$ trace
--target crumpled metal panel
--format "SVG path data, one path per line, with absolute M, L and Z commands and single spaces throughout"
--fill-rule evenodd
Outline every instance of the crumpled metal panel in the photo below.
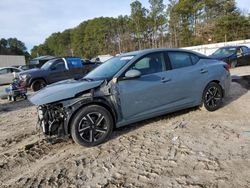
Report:
M 29 98 L 30 102 L 36 105 L 41 105 L 48 104 L 50 103 L 75 97 L 77 94 L 88 90 L 99 86 L 103 83 L 103 80 L 93 81 L 84 81 L 70 80 L 66 80 L 56 83 L 55 83 L 44 88 L 37 92 Z

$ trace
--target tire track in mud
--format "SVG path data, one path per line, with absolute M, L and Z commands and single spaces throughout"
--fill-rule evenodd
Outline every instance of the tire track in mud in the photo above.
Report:
M 207 171 L 207 173 L 222 171 L 222 169 L 217 158 L 208 153 L 201 153 L 193 150 L 185 145 L 180 137 L 176 138 L 173 133 L 162 133 L 158 131 L 150 131 L 152 132 L 143 131 L 143 134 L 134 133 L 122 136 L 103 145 L 93 148 L 83 148 L 66 143 L 47 149 L 47 150 L 55 149 L 58 158 L 54 156 L 44 157 L 44 155 L 49 155 L 49 152 L 42 153 L 43 162 L 40 158 L 36 159 L 40 164 L 32 171 L 26 176 L 19 177 L 14 181 L 9 184 L 17 183 L 23 187 L 44 187 L 48 186 L 63 187 L 68 187 L 72 185 L 84 186 L 89 185 L 96 187 L 110 187 L 114 186 L 119 187 L 138 187 L 159 185 L 159 179 L 166 177 L 170 183 L 169 185 L 174 185 L 196 187 L 203 187 L 203 182 L 198 182 L 187 173 L 182 175 L 174 169 L 183 166 L 189 166 L 194 171 Z M 40 145 L 36 143 L 35 146 L 27 146 L 29 153 L 33 152 L 36 145 Z M 40 147 L 45 147 L 46 143 L 41 143 Z M 68 153 L 63 153 L 64 149 L 68 149 Z M 192 161 L 193 165 L 189 165 L 187 161 Z M 60 147 L 64 148 L 60 151 L 58 151 Z M 82 151 L 75 151 L 82 148 Z M 193 158 L 197 158 L 195 161 Z
M 22 176 L 24 176 L 27 172 L 29 175 L 33 171 L 40 168 L 41 167 L 45 164 L 48 163 L 53 163 L 53 161 L 61 160 L 60 159 L 60 152 L 65 153 L 68 144 L 69 145 L 73 143 L 67 142 L 61 143 L 53 145 L 49 144 L 44 140 L 39 139 L 38 141 L 24 145 L 22 148 L 18 148 L 15 152 L 9 152 L 11 153 L 5 152 L 6 153 L 0 155 L 0 162 L 1 160 L 0 168 L 0 172 L 1 182 L 4 182 L 5 184 L 9 184 L 9 182 L 15 182 L 20 180 Z M 12 179 L 8 179 L 11 174 Z

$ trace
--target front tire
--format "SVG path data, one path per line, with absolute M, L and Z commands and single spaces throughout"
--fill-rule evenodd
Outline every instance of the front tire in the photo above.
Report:
M 209 111 L 214 111 L 220 108 L 222 104 L 223 94 L 223 93 L 222 89 L 220 85 L 214 82 L 212 82 L 208 84 L 203 93 L 203 103 L 205 108 Z
M 34 80 L 31 85 L 31 89 L 35 92 L 41 89 L 46 86 L 46 84 L 44 80 L 42 79 L 37 79 L 39 80 Z
M 109 111 L 103 107 L 101 106 L 95 105 L 91 105 L 83 108 L 83 109 L 76 113 L 76 114 L 73 118 L 71 126 L 71 135 L 74 141 L 78 144 L 84 146 L 95 146 L 105 142 L 112 132 L 114 124 L 113 119 Z

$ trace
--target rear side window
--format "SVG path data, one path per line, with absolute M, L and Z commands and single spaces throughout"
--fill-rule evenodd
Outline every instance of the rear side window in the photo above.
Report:
M 186 67 L 191 66 L 196 63 L 199 61 L 197 60 L 194 56 L 192 61 L 192 58 L 191 58 L 189 53 L 181 52 L 168 52 L 168 54 L 172 67 L 172 69 L 176 69 Z M 193 62 L 194 60 L 194 64 Z
M 65 60 L 67 60 L 69 68 L 81 68 L 83 65 L 82 61 L 80 60 L 82 59 L 76 58 L 68 58 Z

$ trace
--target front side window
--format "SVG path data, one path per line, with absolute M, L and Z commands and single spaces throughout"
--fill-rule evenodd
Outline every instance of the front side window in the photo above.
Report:
M 61 71 L 62 69 L 62 71 L 66 69 L 65 66 L 65 65 L 64 61 L 60 60 L 57 60 L 53 65 L 53 69 L 59 71 Z
M 172 69 L 176 69 L 186 67 L 191 66 L 193 65 L 192 60 L 189 53 L 181 52 L 168 52 L 168 55 L 171 62 L 172 68 Z M 198 61 L 194 59 L 194 63 L 195 62 Z
M 163 53 L 153 53 L 155 54 L 150 54 L 144 57 L 135 63 L 130 69 L 131 71 L 131 69 L 135 70 L 139 70 L 140 71 L 142 75 L 153 74 L 153 73 L 162 72 L 164 69 L 164 63 L 165 65 L 164 57 Z

